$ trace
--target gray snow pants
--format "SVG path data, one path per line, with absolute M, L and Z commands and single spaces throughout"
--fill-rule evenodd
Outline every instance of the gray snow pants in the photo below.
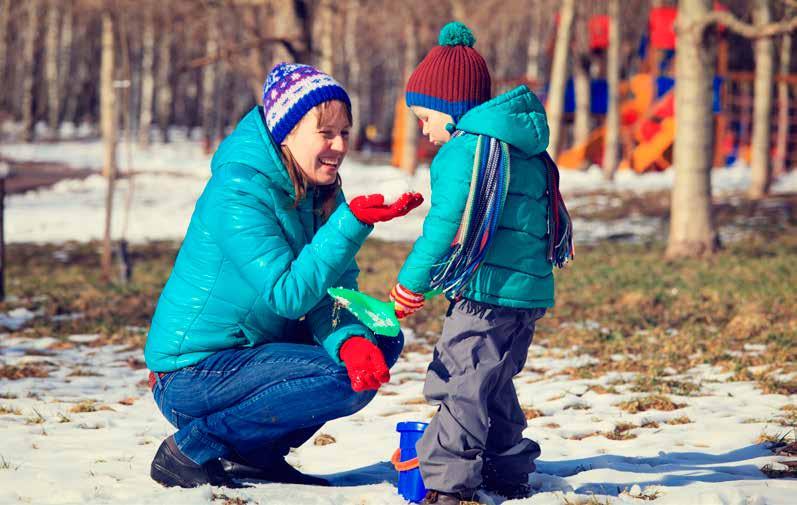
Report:
M 451 304 L 427 374 L 424 391 L 427 401 L 440 407 L 417 445 L 421 472 L 426 488 L 451 493 L 477 489 L 481 484 L 483 470 L 493 472 L 503 480 L 511 482 L 527 482 L 528 475 L 535 470 L 534 460 L 541 454 L 537 442 L 521 437 L 527 425 L 512 380 L 524 367 L 537 320 L 545 314 L 545 308 L 520 309 L 495 306 L 464 299 Z

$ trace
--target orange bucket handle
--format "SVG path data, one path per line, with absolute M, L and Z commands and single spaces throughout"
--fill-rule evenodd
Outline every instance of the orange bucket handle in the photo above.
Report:
M 401 450 L 399 447 L 393 454 L 391 458 L 391 462 L 397 471 L 406 471 L 414 469 L 419 466 L 419 462 L 418 457 L 413 458 L 406 461 L 400 461 L 401 455 Z

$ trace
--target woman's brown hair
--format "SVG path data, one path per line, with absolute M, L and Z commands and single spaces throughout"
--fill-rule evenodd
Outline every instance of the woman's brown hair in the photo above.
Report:
M 307 196 L 307 179 L 287 146 L 280 145 L 285 166 L 294 188 L 294 207 L 298 207 L 299 203 Z M 308 113 L 315 113 L 318 127 L 331 122 L 340 112 L 340 106 L 343 105 L 349 124 L 352 125 L 352 115 L 349 105 L 339 101 L 328 101 L 320 104 Z M 316 187 L 321 200 L 320 214 L 323 222 L 327 220 L 335 208 L 336 199 L 341 187 L 341 178 L 337 173 L 335 183 Z M 296 128 L 295 126 L 289 135 L 293 134 Z

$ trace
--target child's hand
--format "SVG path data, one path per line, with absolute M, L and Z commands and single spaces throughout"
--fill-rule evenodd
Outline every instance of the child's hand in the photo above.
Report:
M 384 383 L 390 381 L 390 374 L 382 352 L 378 347 L 364 337 L 354 336 L 345 341 L 339 352 L 339 356 L 346 366 L 352 388 L 356 393 L 365 390 L 377 390 Z
M 408 192 L 403 194 L 392 205 L 385 205 L 384 200 L 384 195 L 378 194 L 373 194 L 365 196 L 359 196 L 351 200 L 349 204 L 350 209 L 357 219 L 366 224 L 373 224 L 376 222 L 384 222 L 405 215 L 418 206 L 424 201 L 423 195 L 416 193 Z
M 397 318 L 401 319 L 421 309 L 424 305 L 425 300 L 423 294 L 416 293 L 406 288 L 399 284 L 396 284 L 390 292 L 390 298 L 394 303 L 394 307 Z

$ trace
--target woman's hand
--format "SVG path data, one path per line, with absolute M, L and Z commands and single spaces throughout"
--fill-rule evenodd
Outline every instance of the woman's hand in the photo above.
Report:
M 400 284 L 396 284 L 391 291 L 389 297 L 394 303 L 394 309 L 398 319 L 402 319 L 421 309 L 424 305 L 425 301 L 424 295 L 416 293 L 406 288 Z
M 339 356 L 346 366 L 352 389 L 356 392 L 367 390 L 377 390 L 384 383 L 390 381 L 390 374 L 382 352 L 378 347 L 364 337 L 354 336 L 345 341 L 339 352 Z
M 424 200 L 423 196 L 419 193 L 408 192 L 403 194 L 392 205 L 385 205 L 384 200 L 384 195 L 380 194 L 374 194 L 355 197 L 349 204 L 350 209 L 355 216 L 362 222 L 366 224 L 372 224 L 391 220 L 391 219 L 405 215 L 415 208 L 419 206 Z

